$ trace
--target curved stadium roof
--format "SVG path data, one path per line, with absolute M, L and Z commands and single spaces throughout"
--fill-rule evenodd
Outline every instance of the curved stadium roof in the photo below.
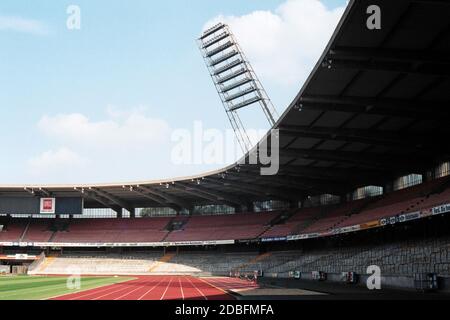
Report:
M 359 0 L 350 2 L 326 49 L 301 90 L 273 128 L 280 129 L 280 172 L 274 176 L 261 176 L 259 165 L 245 165 L 243 160 L 220 170 L 191 177 L 143 182 L 94 185 L 30 186 L 27 192 L 23 186 L 0 186 L 0 196 L 28 195 L 31 188 L 39 195 L 68 196 L 84 196 L 86 207 L 136 208 L 155 207 L 190 208 L 195 205 L 210 204 L 244 205 L 257 200 L 278 200 L 297 201 L 308 195 L 329 193 L 342 195 L 364 185 L 382 185 L 403 174 L 424 172 L 439 163 L 449 159 L 450 107 L 450 2 L 434 0 Z M 367 7 L 374 4 L 380 5 L 382 12 L 382 30 L 370 30 L 366 27 Z

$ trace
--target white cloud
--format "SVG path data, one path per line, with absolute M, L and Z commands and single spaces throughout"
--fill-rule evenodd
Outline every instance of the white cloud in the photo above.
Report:
M 0 16 L 0 31 L 12 31 L 40 35 L 44 35 L 48 33 L 48 27 L 41 21 L 14 16 Z
M 267 11 L 257 11 L 241 16 L 219 16 L 212 19 L 205 25 L 205 29 L 221 21 L 229 24 L 232 30 L 253 66 L 257 74 L 266 79 L 284 85 L 292 85 L 303 82 L 309 74 L 323 51 L 344 11 L 343 7 L 329 9 L 318 0 L 288 0 L 277 8 L 275 12 Z
M 45 115 L 38 121 L 37 126 L 40 133 L 46 138 L 46 142 L 52 146 L 50 151 L 46 151 L 30 159 L 27 163 L 27 169 L 35 183 L 71 183 L 104 182 L 127 180 L 139 180 L 144 179 L 151 174 L 159 173 L 159 167 L 170 161 L 170 127 L 164 120 L 152 118 L 146 115 L 144 107 L 124 111 L 114 107 L 108 107 L 104 118 L 100 120 L 94 120 L 83 114 L 79 113 L 52 115 Z
M 53 116 L 43 116 L 38 124 L 39 130 L 49 137 L 65 143 L 77 146 L 92 147 L 103 149 L 108 149 L 112 148 L 124 150 L 157 144 L 164 140 L 169 134 L 170 129 L 168 124 L 163 120 L 148 117 L 143 113 L 142 108 L 128 112 L 124 112 L 116 109 L 108 108 L 107 112 L 108 118 L 104 120 L 94 121 L 81 113 L 61 114 Z
M 58 174 L 70 172 L 72 170 L 81 170 L 89 161 L 75 152 L 65 147 L 63 147 L 55 151 L 53 150 L 44 152 L 39 155 L 32 158 L 28 161 L 29 171 L 34 176 L 45 176 L 49 174 Z

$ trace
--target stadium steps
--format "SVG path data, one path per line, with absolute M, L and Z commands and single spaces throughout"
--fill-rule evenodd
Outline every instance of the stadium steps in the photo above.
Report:
M 289 209 L 291 210 L 286 210 L 281 212 L 280 214 L 270 221 L 270 226 L 278 225 L 283 224 L 294 215 L 297 211 L 297 209 Z
M 56 256 L 52 256 L 50 257 L 45 257 L 43 261 L 40 265 L 38 270 L 37 273 L 44 273 L 45 270 L 54 262 L 57 257 Z
M 356 207 L 350 211 L 348 215 L 347 215 L 339 222 L 334 225 L 333 228 L 336 228 L 343 224 L 346 221 L 351 217 L 360 213 L 364 211 L 366 208 L 375 203 L 381 199 L 380 197 L 374 197 L 370 198 L 366 198 L 369 200 L 363 202 L 361 206 Z
M 263 230 L 263 231 L 256 236 L 255 239 L 259 239 L 263 237 L 263 235 L 273 227 L 272 225 L 267 225 Z
M 324 218 L 334 209 L 335 209 L 335 206 L 331 206 L 329 207 L 325 207 L 321 208 L 320 212 L 317 217 L 316 217 L 312 219 L 308 219 L 302 222 L 294 228 L 293 234 L 299 234 L 304 230 L 308 228 L 317 222 Z
M 291 233 L 292 234 L 300 234 L 300 232 L 304 230 L 310 226 L 318 220 L 313 219 L 309 219 L 304 221 L 303 221 L 298 224 L 297 225 Z
M 26 235 L 26 234 L 28 231 L 32 221 L 32 218 L 30 217 L 25 228 L 24 229 L 20 237 L 19 238 L 19 242 L 22 242 Z
M 48 242 L 53 242 L 53 240 L 56 236 L 58 232 L 59 231 L 53 231 L 52 234 L 49 239 Z
M 174 252 L 169 252 L 171 253 L 167 253 L 157 261 L 149 268 L 148 272 L 154 272 L 157 268 L 166 263 L 169 263 L 176 255 L 176 253 Z
M 189 220 L 190 217 L 181 217 L 177 216 L 177 217 L 172 218 L 165 227 L 164 230 L 168 231 L 167 235 L 163 238 L 163 242 L 165 240 L 170 233 L 170 232 L 175 231 L 182 230 Z
M 9 216 L 5 217 L 4 216 L 0 217 L 0 225 L 6 226 L 8 224 L 9 220 Z
M 254 258 L 248 262 L 239 266 L 234 270 L 239 271 L 245 268 L 256 264 L 271 257 L 272 255 L 272 253 L 271 252 L 268 252 L 261 254 Z
M 343 216 L 342 219 L 337 222 L 331 227 L 327 230 L 332 230 L 336 228 L 350 218 L 352 215 L 360 213 L 362 210 L 370 204 L 374 202 L 375 199 L 370 199 L 370 200 L 362 202 L 363 203 L 359 206 L 352 208 L 348 214 L 348 215 Z
M 161 242 L 167 241 L 166 240 L 167 238 L 171 232 L 167 232 L 165 236 L 164 234 L 164 236 L 161 240 Z
M 31 263 L 28 267 L 28 274 L 33 274 L 35 270 L 39 269 L 41 265 L 45 260 L 46 256 L 44 250 L 39 256 L 39 258 Z
M 166 230 L 170 232 L 173 230 L 174 230 L 174 221 L 175 219 L 174 218 L 170 219 L 170 220 L 164 228 L 164 230 Z
M 189 219 L 189 218 L 182 220 L 179 219 L 179 217 L 175 217 L 170 220 L 164 229 L 164 230 L 168 231 L 161 240 L 162 242 L 166 241 L 166 240 L 173 231 L 178 231 L 182 229 Z

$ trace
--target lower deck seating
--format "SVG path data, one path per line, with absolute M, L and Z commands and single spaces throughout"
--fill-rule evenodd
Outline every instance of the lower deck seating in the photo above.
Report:
M 161 252 L 118 254 L 108 254 L 104 253 L 92 254 L 70 254 L 53 257 L 47 257 L 37 266 L 29 274 L 59 274 L 63 275 L 76 273 L 88 275 L 110 275 L 155 274 L 191 274 L 206 273 L 216 275 L 228 275 L 230 271 L 243 264 L 247 263 L 259 255 L 255 252 L 220 253 L 196 252 L 169 253 L 165 255 Z
M 306 250 L 294 252 L 278 252 L 271 255 L 259 265 L 266 274 L 276 273 L 281 277 L 286 277 L 290 271 L 299 271 L 308 274 L 313 271 L 320 271 L 337 274 L 344 272 L 355 272 L 361 274 L 366 274 L 367 266 L 376 265 L 380 267 L 385 275 L 412 276 L 416 273 L 425 273 L 434 272 L 443 276 L 450 276 L 450 237 L 445 237 L 438 239 L 401 241 L 376 245 L 350 246 Z M 252 270 L 254 266 L 249 266 L 248 271 Z
M 168 253 L 164 254 L 163 251 L 137 252 L 129 252 L 120 254 L 106 253 L 69 253 L 54 257 L 46 257 L 30 274 L 71 274 L 75 273 L 95 275 L 136 274 L 209 274 L 219 276 L 229 275 L 230 271 L 238 271 L 252 274 L 256 270 L 262 270 L 267 277 L 274 273 L 279 277 L 288 277 L 290 271 L 299 271 L 305 274 L 309 274 L 313 271 L 322 271 L 333 274 L 340 274 L 344 272 L 354 272 L 365 275 L 368 265 L 379 265 L 384 275 L 393 276 L 411 277 L 416 273 L 425 273 L 434 272 L 441 276 L 450 276 L 450 236 L 444 236 L 433 238 L 424 239 L 420 237 L 408 240 L 392 240 L 383 243 L 374 239 L 368 239 L 363 243 L 351 243 L 335 245 L 319 245 L 288 250 L 269 251 L 263 254 L 251 251 L 228 252 L 210 251 L 185 251 Z

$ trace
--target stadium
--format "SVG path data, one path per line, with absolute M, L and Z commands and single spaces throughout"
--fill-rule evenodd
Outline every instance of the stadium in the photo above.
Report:
M 450 287 L 450 149 L 448 144 L 450 111 L 450 3 L 446 1 L 405 0 L 393 1 L 351 0 L 348 5 L 324 52 L 298 94 L 276 121 L 272 118 L 270 105 L 264 110 L 274 126 L 261 141 L 270 146 L 277 138 L 279 145 L 279 171 L 274 175 L 261 174 L 266 164 L 252 163 L 251 158 L 258 148 L 249 150 L 241 160 L 222 169 L 190 177 L 114 184 L 56 185 L 0 185 L 0 300 L 161 300 L 344 299 L 420 298 L 447 299 Z M 232 91 L 239 86 L 229 82 L 235 78 L 243 86 L 254 71 L 245 69 L 229 50 L 225 25 L 219 24 L 205 31 L 199 39 L 205 58 L 209 59 L 212 74 L 222 74 L 216 84 L 224 94 L 224 103 L 241 98 L 230 110 L 234 111 L 264 99 L 257 88 L 257 83 L 244 91 Z M 382 9 L 382 27 L 374 30 L 367 27 L 368 8 L 374 4 Z M 114 213 L 109 217 L 87 217 L 82 213 L 91 209 L 104 209 Z

